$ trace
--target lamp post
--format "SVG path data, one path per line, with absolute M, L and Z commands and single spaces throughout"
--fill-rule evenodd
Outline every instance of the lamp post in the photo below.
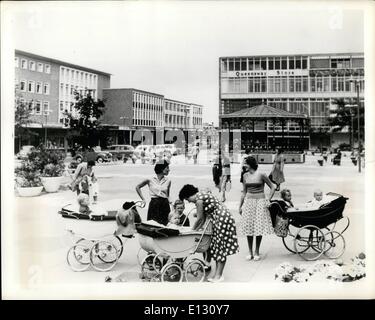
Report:
M 43 114 L 45 117 L 45 124 L 44 129 L 45 127 L 44 134 L 44 140 L 45 148 L 47 148 L 47 130 L 48 116 L 50 111 L 49 110 L 45 110 L 44 109 Z
M 360 100 L 359 96 L 360 86 L 360 82 L 364 80 L 355 79 L 353 80 L 349 80 L 350 83 L 354 83 L 357 95 L 357 118 L 358 124 L 357 122 L 358 128 L 357 127 L 358 132 L 358 172 L 361 172 L 361 146 L 360 127 Z

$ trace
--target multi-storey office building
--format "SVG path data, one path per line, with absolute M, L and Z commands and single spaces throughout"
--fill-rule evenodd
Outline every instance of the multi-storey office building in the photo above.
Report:
M 329 131 L 328 119 L 335 99 L 341 98 L 346 99 L 348 103 L 355 104 L 356 92 L 354 85 L 349 81 L 354 80 L 364 80 L 364 53 L 344 53 L 342 54 L 322 54 L 302 55 L 225 57 L 219 58 L 220 96 L 220 116 L 230 114 L 240 110 L 263 104 L 293 113 L 304 114 L 310 118 L 311 131 L 310 142 L 311 146 L 319 145 L 322 138 L 321 132 Z M 341 142 L 349 142 L 349 133 L 339 134 L 330 134 L 329 143 L 335 145 Z M 364 81 L 361 81 L 360 94 L 361 104 L 364 100 Z M 289 124 L 295 130 L 295 124 Z M 286 132 L 290 129 L 288 124 Z
M 166 129 L 202 129 L 202 122 L 203 106 L 195 104 L 183 102 L 178 101 L 169 99 L 165 99 L 165 122 L 164 124 Z
M 111 89 L 103 90 L 103 96 L 106 107 L 106 111 L 103 117 L 102 124 L 111 129 L 111 142 L 120 144 L 125 143 L 130 145 L 133 141 L 133 135 L 136 130 L 146 130 L 151 132 L 153 136 L 153 143 L 156 141 L 155 136 L 156 130 L 160 130 L 164 131 L 168 130 L 181 129 L 186 131 L 194 129 L 198 130 L 202 128 L 202 106 L 190 103 L 167 99 L 163 95 L 132 88 Z
M 28 126 L 39 135 L 33 136 L 31 141 L 22 141 L 22 144 L 37 144 L 43 141 L 47 132 L 47 146 L 53 145 L 59 147 L 64 147 L 66 134 L 68 129 L 68 125 L 66 121 L 65 111 L 73 112 L 74 94 L 75 91 L 82 93 L 89 90 L 95 99 L 102 99 L 102 89 L 110 86 L 110 74 L 103 72 L 27 52 L 15 50 L 15 83 L 20 99 L 31 105 L 31 124 Z M 18 146 L 18 142 L 14 145 Z

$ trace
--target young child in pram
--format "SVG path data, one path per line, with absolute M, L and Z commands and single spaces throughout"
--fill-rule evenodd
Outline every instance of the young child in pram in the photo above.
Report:
M 178 199 L 173 203 L 174 212 L 170 213 L 168 218 L 169 222 L 167 226 L 179 226 L 188 227 L 190 226 L 190 222 L 189 220 L 183 212 L 185 208 L 184 202 Z
M 286 208 L 288 212 L 293 211 L 303 211 L 318 210 L 321 206 L 326 204 L 332 201 L 335 197 L 327 195 L 324 195 L 322 191 L 320 189 L 316 189 L 313 194 L 313 200 L 308 201 L 307 203 L 294 206 L 293 205 Z M 290 197 L 290 204 L 291 202 L 291 195 L 289 190 L 286 191 L 289 191 Z M 284 198 L 286 197 L 284 195 L 283 200 L 286 201 Z M 288 196 L 288 193 L 286 193 L 286 196 Z

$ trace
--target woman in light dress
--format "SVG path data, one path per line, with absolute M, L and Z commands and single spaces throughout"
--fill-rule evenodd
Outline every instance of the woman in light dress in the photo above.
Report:
M 247 236 L 249 251 L 250 254 L 245 258 L 248 260 L 252 260 L 256 261 L 260 260 L 259 250 L 263 236 L 274 234 L 270 213 L 268 209 L 269 203 L 273 196 L 275 191 L 275 187 L 266 175 L 257 171 L 258 167 L 257 161 L 254 157 L 250 156 L 246 160 L 245 164 L 248 166 L 248 170 L 243 174 L 243 189 L 240 201 L 239 212 L 242 216 L 240 224 L 240 234 Z M 264 186 L 266 183 L 271 188 L 269 195 L 266 196 L 264 192 Z M 255 256 L 253 253 L 253 238 L 256 237 Z

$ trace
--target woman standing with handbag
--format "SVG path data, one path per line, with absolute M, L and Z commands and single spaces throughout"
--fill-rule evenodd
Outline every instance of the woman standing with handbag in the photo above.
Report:
M 240 201 L 239 213 L 242 215 L 242 219 L 240 223 L 240 234 L 247 236 L 250 255 L 245 258 L 248 260 L 252 260 L 256 261 L 260 260 L 259 250 L 263 235 L 269 235 L 274 233 L 270 213 L 268 209 L 269 203 L 273 196 L 276 189 L 266 175 L 257 171 L 258 167 L 257 161 L 254 157 L 250 156 L 246 159 L 246 164 L 248 167 L 248 171 L 243 176 L 243 189 Z M 264 185 L 267 184 L 271 189 L 268 197 L 267 198 L 264 192 Z M 253 238 L 256 237 L 255 255 L 253 255 Z

